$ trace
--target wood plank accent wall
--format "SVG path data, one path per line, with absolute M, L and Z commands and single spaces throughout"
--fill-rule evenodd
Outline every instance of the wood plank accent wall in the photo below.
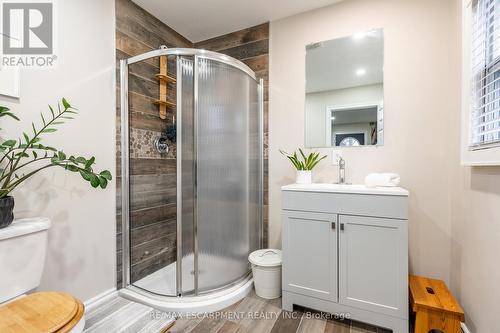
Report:
M 155 76 L 159 71 L 159 59 L 154 59 L 129 66 L 130 149 L 131 261 L 131 281 L 136 281 L 175 261 L 176 255 L 176 165 L 175 144 L 171 144 L 171 152 L 167 154 L 159 154 L 153 148 L 153 142 L 171 122 L 176 109 L 168 108 L 167 120 L 161 120 L 158 115 L 158 107 L 152 103 L 158 98 L 159 84 Z M 157 49 L 162 45 L 169 47 L 193 47 L 192 43 L 181 35 L 129 0 L 116 0 L 116 44 L 117 72 L 119 68 L 119 60 Z M 122 285 L 121 238 L 121 193 L 120 188 L 117 192 L 117 285 L 119 289 Z M 120 175 L 120 142 L 119 75 L 117 75 L 117 175 Z M 175 64 L 172 57 L 169 61 L 169 75 L 175 76 Z M 170 84 L 168 93 L 170 98 L 175 98 L 175 86 Z M 117 185 L 121 185 L 121 178 L 117 177 Z
M 258 78 L 264 79 L 264 178 L 264 244 L 267 248 L 268 230 L 268 134 L 268 130 L 269 72 L 269 23 L 265 23 L 260 25 L 248 28 L 199 42 L 195 43 L 193 47 L 222 53 L 240 60 L 250 67 L 256 74 Z

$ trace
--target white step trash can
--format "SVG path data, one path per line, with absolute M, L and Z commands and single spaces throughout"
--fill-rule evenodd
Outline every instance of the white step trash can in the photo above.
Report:
M 273 299 L 281 296 L 281 276 L 282 254 L 282 250 L 268 249 L 263 249 L 252 252 L 249 257 L 249 260 L 252 265 L 252 270 L 256 294 L 260 297 L 267 299 Z

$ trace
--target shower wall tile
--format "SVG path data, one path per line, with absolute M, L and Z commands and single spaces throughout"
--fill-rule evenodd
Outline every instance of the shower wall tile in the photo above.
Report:
M 117 29 L 115 32 L 116 46 L 116 51 L 117 57 L 121 59 L 129 57 L 133 54 L 140 54 L 145 53 L 151 50 L 152 48 L 138 40 L 133 38 Z M 145 61 L 145 62 L 155 66 L 158 66 L 156 61 L 150 59 Z M 122 6 L 117 2 L 117 6 Z M 119 15 L 118 11 L 116 14 Z M 119 63 L 116 64 L 119 66 Z
M 158 83 L 154 76 L 150 75 L 153 73 L 158 73 L 159 69 L 159 65 L 158 60 L 154 59 L 153 58 L 152 62 L 145 62 L 143 61 L 129 65 L 129 73 L 140 79 L 153 83 L 157 88 Z M 125 53 L 122 55 L 126 55 Z
M 154 141 L 173 121 L 175 109 L 168 109 L 167 120 L 161 120 L 158 115 L 158 107 L 152 103 L 158 98 L 159 85 L 154 75 L 159 72 L 159 59 L 150 59 L 130 66 L 129 68 L 130 184 L 131 211 L 130 216 L 131 238 L 131 280 L 135 281 L 175 261 L 176 253 L 176 175 L 175 144 L 170 143 L 171 151 L 167 154 L 160 154 L 153 147 Z M 162 45 L 170 47 L 192 47 L 192 43 L 130 0 L 116 0 L 116 41 L 117 73 L 119 73 L 119 60 L 127 58 L 157 49 Z M 117 177 L 117 287 L 122 288 L 121 213 L 121 177 Z M 119 75 L 117 75 L 117 175 L 121 175 L 121 164 L 120 91 Z M 169 57 L 169 73 L 175 77 L 175 59 Z M 175 99 L 175 85 L 170 84 L 168 88 L 169 98 Z
M 269 43 L 267 38 L 261 40 L 250 42 L 228 49 L 224 49 L 224 53 L 228 55 L 237 59 L 242 60 L 256 57 L 265 54 L 269 54 Z
M 129 150 L 130 158 L 141 159 L 176 159 L 176 146 L 173 142 L 169 142 L 169 153 L 160 153 L 155 149 L 154 145 L 154 141 L 161 136 L 162 132 L 141 129 L 132 127 L 134 123 L 131 123 L 130 135 L 129 136 L 130 141 L 129 145 L 130 149 Z M 155 122 L 160 122 L 157 118 Z
M 139 112 L 158 117 L 158 108 L 153 104 L 155 99 L 150 97 L 145 96 L 138 93 L 129 91 L 129 109 L 133 112 Z
M 130 108 L 129 113 L 129 124 L 131 128 L 139 129 L 148 130 L 155 132 L 159 135 L 163 131 L 165 130 L 165 124 L 172 123 L 168 121 L 158 122 L 158 114 L 153 115 L 147 112 L 136 111 Z
M 152 191 L 137 193 L 132 185 L 131 187 L 130 202 L 130 207 L 131 211 L 136 211 L 153 207 L 164 205 L 171 205 L 176 203 L 176 188 L 169 188 L 159 191 Z
M 124 33 L 136 41 L 146 45 L 151 48 L 155 49 L 162 45 L 166 45 L 169 47 L 191 47 L 192 43 L 187 39 L 165 24 L 158 19 L 129 0 L 116 0 L 116 20 L 117 30 Z M 138 50 L 137 54 L 144 53 L 146 50 Z
M 269 26 L 268 22 L 263 24 L 233 32 L 232 33 L 216 37 L 203 41 L 194 44 L 196 48 L 203 48 L 209 50 L 220 52 L 220 50 L 224 50 L 229 49 L 249 43 L 261 40 L 267 40 L 269 37 Z
M 149 175 L 132 175 L 130 178 L 130 185 L 133 186 L 136 193 L 161 190 L 175 188 L 176 186 L 176 176 L 175 172 L 170 174 L 165 174 L 155 175 L 153 178 Z
M 254 72 L 259 73 L 265 73 L 266 76 L 268 72 L 269 60 L 269 55 L 267 54 L 263 54 L 252 58 L 243 59 L 242 61 L 254 71 Z
M 149 224 L 151 224 L 165 220 L 174 220 L 176 217 L 176 204 L 167 204 L 132 212 L 130 218 L 132 227 L 140 227 Z
M 156 271 L 160 268 L 164 267 L 176 261 L 176 257 L 175 252 L 172 251 L 167 253 L 160 253 L 150 256 L 146 259 L 132 266 L 131 273 L 131 281 L 136 281 Z
M 175 234 L 176 230 L 176 219 L 172 220 L 167 220 L 133 229 L 132 228 L 131 234 L 131 238 L 136 239 L 139 245 L 133 247 L 136 249 L 147 243 L 169 235 Z M 143 252 L 148 251 L 148 248 L 143 248 Z M 173 241 L 175 242 L 175 238 Z
M 163 237 L 157 237 L 150 241 L 142 243 L 132 249 L 131 254 L 131 264 L 133 268 L 137 264 L 141 262 L 150 258 L 150 253 L 155 253 L 159 255 L 165 254 L 166 255 L 175 251 L 176 245 L 175 238 L 170 234 Z
M 159 90 L 159 84 L 150 80 L 145 79 L 134 74 L 130 72 L 128 80 L 128 84 L 129 90 L 154 99 L 158 98 Z M 153 75 L 157 71 L 150 73 Z
M 135 230 L 139 228 L 149 226 L 160 222 L 167 221 L 176 221 L 176 204 L 167 204 L 150 208 L 138 210 L 131 212 L 130 221 L 131 228 Z M 117 233 L 121 235 L 121 214 L 118 214 L 117 219 Z
M 176 175 L 176 160 L 170 159 L 149 159 L 131 158 L 129 162 L 130 168 L 130 175 L 162 175 L 167 174 Z
M 264 222 L 264 246 L 267 247 L 268 231 L 268 132 L 268 112 L 269 90 L 269 22 L 263 24 L 206 40 L 194 44 L 195 47 L 218 52 L 231 56 L 243 62 L 255 72 L 258 78 L 264 79 Z

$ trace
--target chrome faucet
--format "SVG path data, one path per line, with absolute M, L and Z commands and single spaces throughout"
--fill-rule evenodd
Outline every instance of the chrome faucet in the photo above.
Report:
M 339 157 L 339 171 L 338 184 L 346 184 L 345 175 L 345 160 L 341 157 Z

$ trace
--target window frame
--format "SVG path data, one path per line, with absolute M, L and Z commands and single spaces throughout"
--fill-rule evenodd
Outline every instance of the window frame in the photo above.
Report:
M 500 146 L 498 142 L 471 147 L 471 112 L 472 84 L 473 75 L 471 67 L 471 41 L 473 8 L 472 10 L 473 0 L 462 0 L 462 95 L 461 137 L 461 165 L 477 166 L 500 165 Z

